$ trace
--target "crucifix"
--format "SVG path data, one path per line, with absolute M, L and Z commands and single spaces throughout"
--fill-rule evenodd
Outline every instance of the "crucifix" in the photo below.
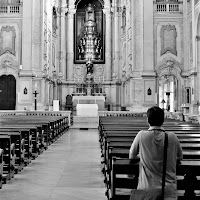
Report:
M 37 93 L 36 89 L 34 93 L 33 93 L 35 97 L 35 110 L 37 110 L 37 95 L 40 93 Z

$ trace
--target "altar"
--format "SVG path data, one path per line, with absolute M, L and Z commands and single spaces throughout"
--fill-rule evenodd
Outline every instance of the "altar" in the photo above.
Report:
M 105 96 L 73 96 L 72 100 L 73 102 L 73 106 L 76 107 L 77 107 L 77 104 L 97 104 L 99 112 L 100 111 L 106 110 L 105 109 Z
M 98 105 L 96 104 L 77 104 L 76 108 L 77 112 L 77 116 L 90 117 L 98 117 Z

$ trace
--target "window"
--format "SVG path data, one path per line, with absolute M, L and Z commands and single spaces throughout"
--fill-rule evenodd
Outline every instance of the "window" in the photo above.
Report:
M 186 89 L 186 103 L 189 104 L 191 103 L 191 88 L 189 87 L 187 88 Z

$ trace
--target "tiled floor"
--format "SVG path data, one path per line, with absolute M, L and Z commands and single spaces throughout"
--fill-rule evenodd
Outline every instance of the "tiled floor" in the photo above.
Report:
M 14 179 L 3 185 L 3 187 L 0 191 L 0 200 L 106 200 L 104 183 L 103 182 L 103 176 L 101 172 L 100 153 L 100 149 L 98 139 L 98 131 L 94 129 L 86 130 L 70 129 L 60 138 L 30 164 L 19 174 L 15 175 Z

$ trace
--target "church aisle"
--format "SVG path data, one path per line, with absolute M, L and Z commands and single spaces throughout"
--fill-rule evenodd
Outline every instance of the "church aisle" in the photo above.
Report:
M 98 139 L 98 130 L 93 129 L 87 130 L 70 129 L 68 131 L 37 158 L 31 162 L 23 171 L 16 175 L 14 179 L 6 184 L 5 183 L 0 191 L 0 200 L 95 200 L 106 200 L 104 183 L 103 182 L 103 174 L 101 173 L 100 150 Z

